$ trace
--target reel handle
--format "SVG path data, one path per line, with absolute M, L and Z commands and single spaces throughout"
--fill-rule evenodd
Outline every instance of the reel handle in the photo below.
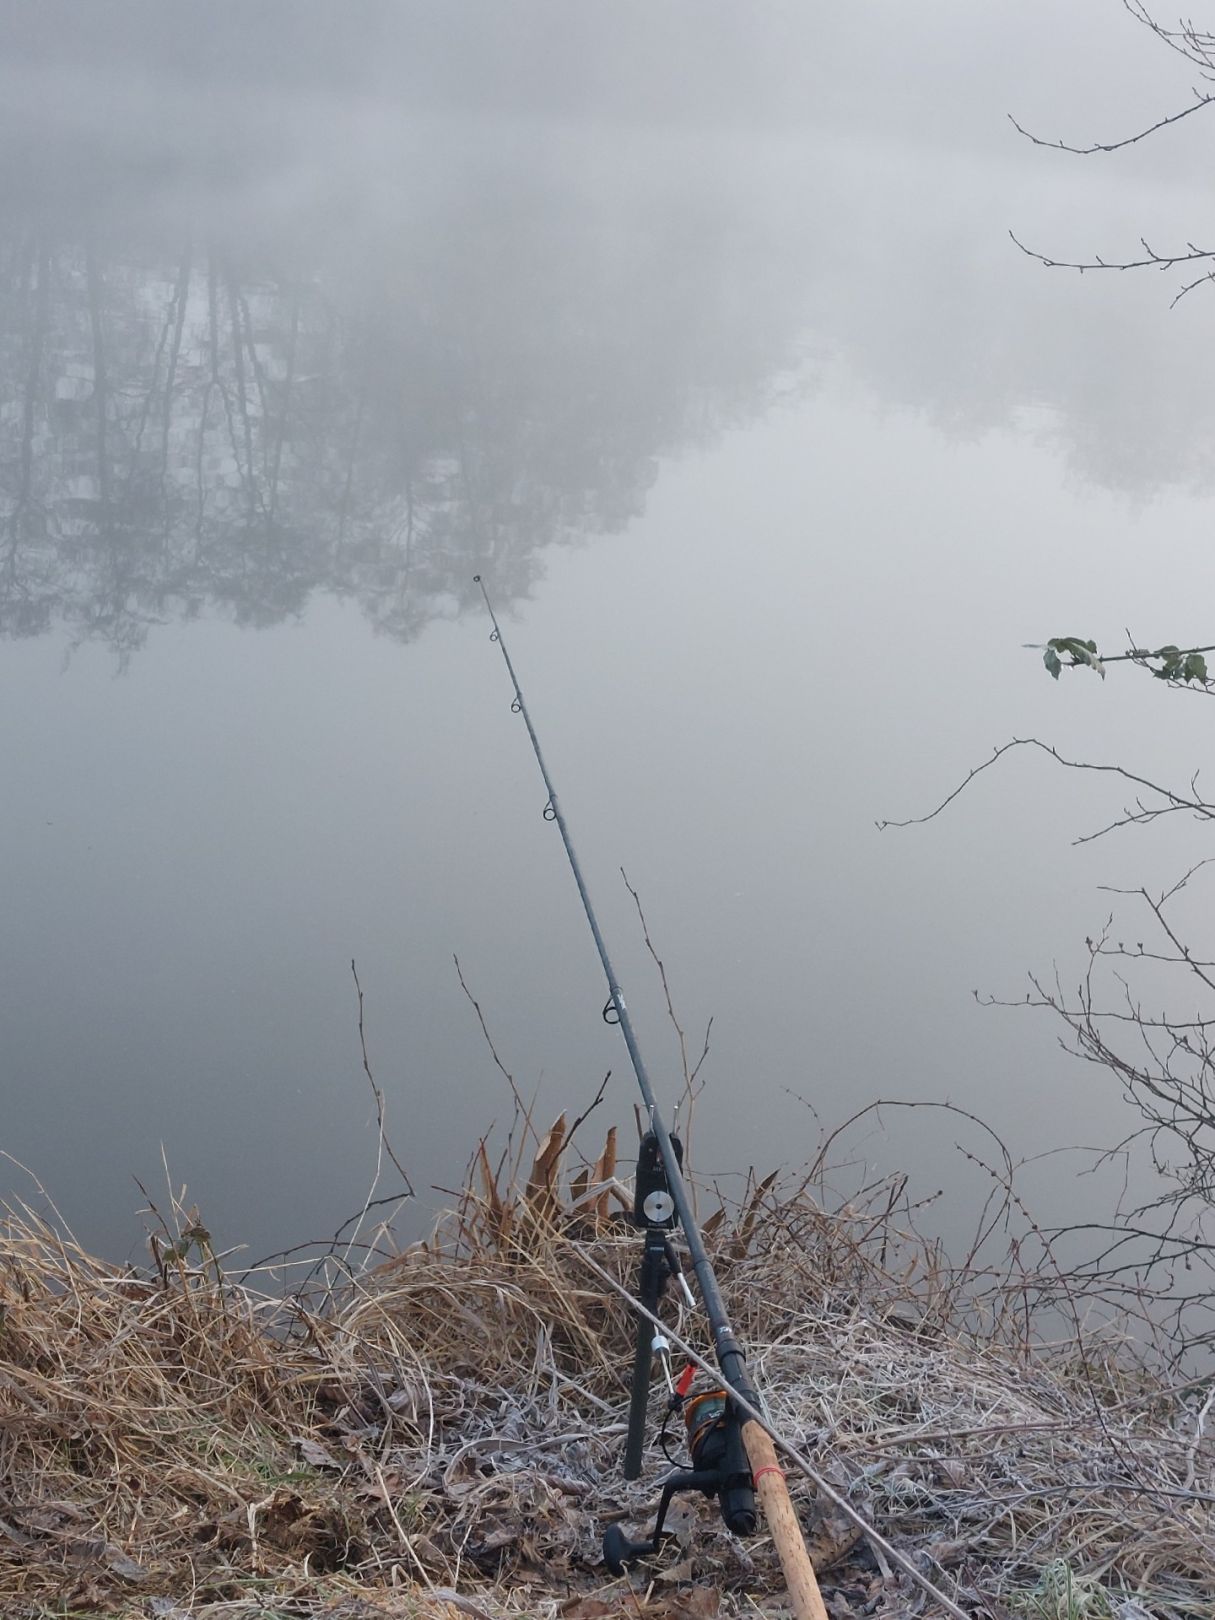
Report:
M 634 1541 L 627 1537 L 619 1525 L 613 1524 L 605 1531 L 602 1542 L 604 1563 L 613 1576 L 623 1575 L 628 1567 L 640 1559 L 657 1553 L 666 1533 L 661 1531 L 652 1539 Z

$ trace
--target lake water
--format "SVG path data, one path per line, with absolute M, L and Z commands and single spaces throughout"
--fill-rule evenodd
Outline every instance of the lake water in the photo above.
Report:
M 512 1101 L 456 974 L 454 955 L 537 1122 L 584 1108 L 612 1070 L 583 1146 L 631 1120 L 635 1090 L 573 887 L 472 577 L 489 582 L 663 1099 L 679 1094 L 678 1048 L 619 868 L 638 889 L 691 1044 L 714 1019 L 693 1155 L 705 1174 L 802 1163 L 828 1128 L 876 1098 L 951 1099 L 991 1121 L 1017 1155 L 1122 1136 L 1129 1122 L 1113 1082 L 1062 1054 L 1044 1017 L 978 1006 L 973 989 L 1019 999 L 1030 968 L 1073 978 L 1111 901 L 1098 885 L 1166 880 L 1199 856 L 1188 828 L 1075 849 L 1069 841 L 1118 808 L 1107 786 L 1013 758 L 928 826 L 878 834 L 876 820 L 925 812 L 1007 736 L 1041 735 L 1067 752 L 1185 781 L 1206 756 L 1203 708 L 1134 673 L 1051 682 L 1026 644 L 1060 634 L 1209 641 L 1213 299 L 1160 278 L 1050 273 L 1017 251 L 1007 232 L 1062 257 L 1184 241 L 1204 215 L 1200 146 L 1183 131 L 1104 160 L 1041 151 L 1015 135 L 1006 110 L 1053 138 L 1108 139 L 1189 99 L 1176 67 L 1117 7 L 1010 0 L 981 8 L 638 7 L 374 7 L 259 7 L 254 22 L 199 9 L 6 7 L 0 170 L 0 1009 L 4 1151 L 37 1175 L 82 1239 L 118 1259 L 142 1255 L 141 1193 L 186 1185 L 220 1242 L 258 1253 L 329 1234 L 362 1200 L 375 1166 L 374 1110 L 361 1065 L 353 958 L 390 1136 L 421 1197 L 402 1225 L 417 1228 Z M 960 1231 L 986 1184 L 939 1115 L 894 1115 L 847 1138 L 847 1157 L 946 1193 L 927 1218 Z M 1027 1174 L 1044 1219 L 1069 1218 L 1093 1195 L 1054 1159 Z M 40 1202 L 34 1182 L 9 1161 L 4 1190 Z

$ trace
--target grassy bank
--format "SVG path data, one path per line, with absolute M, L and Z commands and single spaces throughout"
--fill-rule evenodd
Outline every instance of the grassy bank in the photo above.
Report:
M 664 1620 L 781 1612 L 783 1585 L 767 1539 L 732 1541 L 707 1505 L 693 1504 L 678 1543 L 630 1582 L 609 1580 L 598 1558 L 603 1525 L 621 1518 L 636 1532 L 651 1511 L 664 1462 L 655 1445 L 639 1484 L 626 1487 L 618 1471 L 633 1339 L 627 1306 L 586 1267 L 584 1251 L 631 1285 L 638 1251 L 612 1185 L 613 1147 L 571 1182 L 561 1174 L 559 1135 L 505 1191 L 482 1153 L 468 1191 L 427 1241 L 397 1255 L 331 1256 L 321 1270 L 230 1280 L 198 1224 L 173 1230 L 140 1275 L 113 1269 L 30 1215 L 9 1218 L 0 1237 L 0 1615 L 299 1617 L 564 1615 L 573 1620 L 628 1614 Z M 1035 1343 L 1036 1280 L 1012 1269 L 953 1268 L 909 1230 L 895 1188 L 885 1184 L 844 1209 L 828 1207 L 822 1189 L 766 1183 L 709 1220 L 711 1249 L 774 1421 L 856 1507 L 970 1613 L 993 1616 L 1215 1617 L 1215 1424 L 1207 1384 L 1171 1385 L 1111 1334 L 1072 1331 Z M 932 1604 L 843 1521 L 818 1511 L 810 1485 L 791 1479 L 833 1616 L 932 1614 Z M 683 1328 L 703 1347 L 702 1322 L 689 1312 Z

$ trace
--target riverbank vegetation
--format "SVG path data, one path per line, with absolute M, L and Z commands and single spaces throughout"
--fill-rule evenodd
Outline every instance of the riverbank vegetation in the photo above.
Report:
M 711 1504 L 686 1509 L 675 1544 L 630 1579 L 611 1581 L 599 1558 L 603 1528 L 619 1519 L 636 1535 L 653 1509 L 663 1461 L 655 1443 L 636 1486 L 619 1477 L 633 1331 L 627 1304 L 593 1271 L 588 1258 L 631 1287 L 639 1251 L 616 1172 L 615 1132 L 595 1159 L 577 1164 L 563 1121 L 494 1162 L 482 1144 L 462 1194 L 426 1240 L 392 1254 L 385 1237 L 242 1275 L 216 1253 L 195 1212 L 163 1210 L 147 1268 L 119 1270 L 86 1253 L 51 1219 L 14 1211 L 0 1237 L 0 1612 L 7 1616 L 94 1615 L 219 1620 L 532 1615 L 588 1620 L 619 1614 L 663 1620 L 784 1612 L 781 1575 L 766 1537 L 738 1543 L 723 1532 Z M 711 1189 L 700 1189 L 710 1249 L 777 1429 L 809 1453 L 835 1489 L 969 1613 L 1044 1619 L 1215 1617 L 1215 1388 L 1200 1367 L 1189 1373 L 1123 1310 L 1103 1323 L 1088 1284 L 1066 1276 L 1027 1227 L 991 1261 L 986 1244 L 955 1263 L 917 1233 L 903 1179 L 884 1180 L 840 1202 L 822 1160 L 787 1185 L 770 1176 L 714 1208 Z M 832 1615 L 932 1615 L 934 1605 L 794 1474 L 790 1479 Z M 989 1233 L 1017 1202 L 997 1173 Z M 687 1311 L 681 1327 L 703 1349 L 700 1319 Z

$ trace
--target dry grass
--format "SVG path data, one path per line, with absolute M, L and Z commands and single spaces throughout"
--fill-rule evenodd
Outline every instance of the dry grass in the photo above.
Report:
M 638 1238 L 620 1217 L 614 1140 L 571 1181 L 560 1169 L 568 1134 L 560 1121 L 519 1172 L 495 1170 L 481 1149 L 467 1191 L 428 1241 L 334 1281 L 283 1291 L 282 1275 L 227 1281 L 197 1220 L 183 1221 L 143 1276 L 115 1272 L 27 1213 L 10 1217 L 0 1236 L 0 1611 L 4 1616 L 329 1617 L 556 1614 L 582 1620 L 619 1613 L 678 1620 L 779 1608 L 781 1581 L 767 1542 L 735 1543 L 701 1507 L 654 1585 L 607 1582 L 598 1557 L 603 1524 L 615 1516 L 639 1526 L 653 1502 L 660 1455 L 636 1487 L 618 1477 L 633 1333 L 626 1306 L 581 1263 L 580 1244 L 617 1277 L 632 1281 Z M 952 1269 L 909 1232 L 897 1187 L 884 1184 L 842 1212 L 824 1208 L 821 1187 L 780 1188 L 770 1178 L 709 1223 L 722 1280 L 776 1423 L 879 1528 L 975 1615 L 1215 1617 L 1215 1429 L 1209 1383 L 1169 1389 L 1109 1335 L 1033 1348 L 1028 1278 L 969 1265 Z M 842 1527 L 816 1514 L 809 1487 L 797 1488 L 833 1615 L 930 1613 L 932 1608 Z M 690 1316 L 683 1328 L 703 1344 L 702 1323 Z

